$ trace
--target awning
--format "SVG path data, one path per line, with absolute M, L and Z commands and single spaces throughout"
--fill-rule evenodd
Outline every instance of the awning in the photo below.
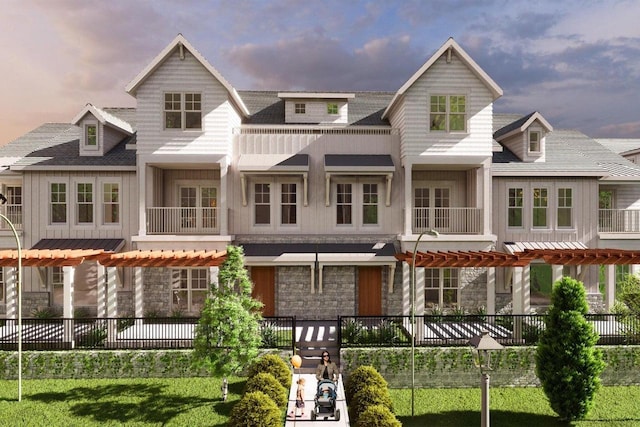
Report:
M 554 241 L 540 242 L 505 242 L 504 245 L 506 251 L 511 254 L 524 252 L 528 250 L 580 250 L 587 249 L 587 246 L 580 242 Z
M 303 205 L 308 206 L 308 186 L 309 154 L 244 154 L 240 156 L 238 163 L 238 169 L 240 173 L 243 206 L 247 206 L 247 190 L 246 175 L 249 174 L 255 175 L 256 174 L 301 175 L 303 179 Z
M 40 239 L 31 249 L 63 250 L 68 249 L 101 250 L 105 252 L 118 252 L 125 244 L 125 239 Z
M 390 206 L 391 200 L 391 187 L 392 179 L 395 168 L 393 161 L 390 155 L 377 154 L 367 155 L 343 154 L 327 154 L 324 158 L 324 165 L 326 176 L 325 206 L 330 206 L 330 181 L 332 176 L 337 175 L 382 175 L 386 177 L 387 186 L 386 197 L 386 206 Z
M 317 243 L 287 243 L 241 244 L 244 250 L 245 258 L 250 262 L 288 263 L 288 264 L 317 262 L 325 264 L 337 264 L 371 263 L 386 264 L 395 263 L 395 246 L 391 243 L 377 243 Z

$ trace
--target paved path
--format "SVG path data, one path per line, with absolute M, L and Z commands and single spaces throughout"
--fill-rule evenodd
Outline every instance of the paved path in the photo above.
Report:
M 293 379 L 288 401 L 287 414 L 295 409 L 295 401 L 297 386 L 296 380 L 301 377 L 305 379 L 305 401 L 304 416 L 286 420 L 285 427 L 309 427 L 322 425 L 340 427 L 346 427 L 350 426 L 342 379 L 341 375 L 339 379 L 336 405 L 336 409 L 340 411 L 340 420 L 336 422 L 334 418 L 330 417 L 325 420 L 319 417 L 316 421 L 311 421 L 310 415 L 311 411 L 314 407 L 314 399 L 317 389 L 317 381 L 314 374 L 301 374 L 295 373 Z

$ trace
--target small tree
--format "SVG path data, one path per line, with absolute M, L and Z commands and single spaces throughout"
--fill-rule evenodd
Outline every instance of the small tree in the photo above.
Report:
M 223 400 L 227 400 L 225 387 L 227 375 L 236 374 L 257 357 L 261 340 L 260 325 L 262 304 L 251 297 L 252 283 L 244 266 L 243 251 L 241 247 L 228 246 L 226 259 L 219 271 L 217 285 L 211 284 L 210 293 L 206 300 L 195 332 L 194 345 L 195 359 L 199 365 L 204 366 L 214 375 L 224 376 L 223 387 Z
M 600 384 L 599 376 L 605 367 L 601 351 L 595 348 L 598 337 L 591 324 L 587 322 L 584 316 L 588 311 L 585 289 L 582 283 L 568 277 L 564 277 L 554 285 L 551 298 L 552 306 L 548 313 L 545 331 L 542 333 L 536 354 L 536 371 L 552 409 L 564 420 L 576 420 L 584 418 L 592 406 L 594 395 Z

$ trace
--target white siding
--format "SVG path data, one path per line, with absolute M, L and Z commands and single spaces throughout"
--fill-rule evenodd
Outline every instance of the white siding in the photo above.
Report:
M 341 100 L 329 100 L 292 99 L 285 101 L 285 123 L 302 123 L 325 124 L 344 124 L 348 123 L 348 102 Z M 338 114 L 327 114 L 327 103 L 338 104 Z M 295 114 L 295 103 L 305 104 L 305 114 Z
M 189 52 L 185 50 L 185 60 L 180 60 L 177 52 L 168 58 L 137 90 L 137 111 L 138 131 L 137 146 L 138 154 L 229 154 L 231 128 L 233 124 L 232 116 L 236 114 L 229 101 L 229 96 L 224 86 L 209 73 Z M 165 92 L 193 92 L 202 94 L 202 130 L 164 130 L 163 114 Z
M 492 132 L 492 95 L 486 87 L 454 54 L 451 63 L 446 63 L 445 55 L 435 62 L 432 67 L 423 74 L 405 94 L 403 102 L 392 112 L 390 120 L 393 126 L 400 129 L 402 145 L 401 152 L 402 157 L 424 155 L 434 155 L 487 156 L 491 155 Z M 463 94 L 467 96 L 467 133 L 460 134 L 429 131 L 430 94 L 442 94 L 446 95 Z

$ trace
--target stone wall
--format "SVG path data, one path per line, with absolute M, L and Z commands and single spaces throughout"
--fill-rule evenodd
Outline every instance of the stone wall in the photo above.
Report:
M 487 272 L 486 268 L 463 268 L 460 272 L 460 306 L 469 312 L 475 312 L 478 308 L 487 306 Z
M 37 312 L 41 310 L 49 308 L 50 302 L 49 292 L 25 292 L 22 296 L 22 307 L 23 317 L 31 317 Z
M 134 309 L 134 293 L 131 291 L 118 291 L 117 294 L 117 305 L 118 313 L 119 317 L 134 317 L 135 314 Z
M 144 287 L 143 285 L 144 304 L 143 311 L 146 317 L 151 314 L 157 316 L 170 316 L 172 304 L 171 297 L 171 270 L 167 268 L 145 268 L 143 271 L 143 277 Z

